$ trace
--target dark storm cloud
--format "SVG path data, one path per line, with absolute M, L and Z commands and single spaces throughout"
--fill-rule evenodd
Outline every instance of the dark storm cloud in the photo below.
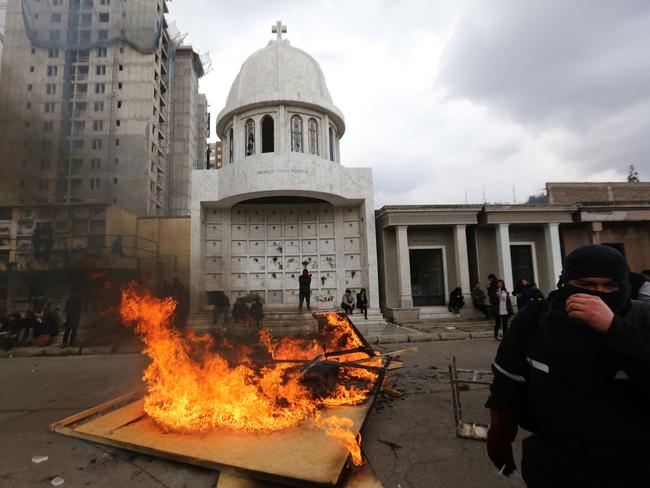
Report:
M 595 117 L 623 109 L 648 97 L 650 93 L 650 5 L 646 0 L 632 1 L 559 1 L 527 2 L 511 1 L 471 3 L 472 8 L 467 8 L 446 53 L 441 80 L 449 88 L 451 96 L 463 96 L 496 105 L 521 120 L 540 122 L 560 120 L 570 123 L 588 122 Z
M 511 0 L 496 2 L 471 2 L 466 6 L 445 54 L 440 81 L 451 98 L 466 98 L 483 105 L 518 123 L 533 126 L 533 130 L 561 127 L 575 134 L 580 140 L 569 147 L 556 149 L 569 157 L 576 157 L 590 169 L 596 171 L 632 162 L 649 169 L 650 139 L 641 135 L 648 130 L 648 105 L 650 94 L 650 3 L 644 0 L 632 1 L 560 1 L 526 2 Z

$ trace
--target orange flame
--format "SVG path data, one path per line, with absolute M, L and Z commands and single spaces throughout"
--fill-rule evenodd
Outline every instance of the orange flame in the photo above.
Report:
M 218 428 L 232 429 L 255 433 L 271 432 L 295 426 L 313 416 L 314 424 L 339 441 L 350 451 L 354 464 L 361 464 L 360 440 L 352 432 L 353 421 L 347 418 L 331 417 L 323 421 L 318 411 L 323 406 L 360 404 L 367 399 L 378 378 L 377 372 L 356 368 L 340 367 L 334 362 L 337 379 L 335 388 L 316 392 L 305 384 L 301 365 L 281 360 L 312 360 L 321 356 L 327 351 L 342 351 L 364 345 L 344 319 L 335 314 L 328 314 L 322 341 L 291 338 L 274 339 L 266 329 L 260 332 L 259 345 L 241 347 L 236 350 L 225 342 L 220 344 L 221 352 L 215 353 L 212 337 L 199 337 L 189 331 L 184 335 L 169 325 L 177 303 L 170 298 L 158 299 L 130 284 L 122 293 L 121 316 L 124 323 L 135 323 L 135 331 L 145 343 L 144 353 L 153 360 L 142 376 L 147 386 L 144 404 L 145 412 L 165 430 L 185 433 L 204 432 Z M 367 352 L 357 352 L 345 356 L 346 362 L 368 358 Z M 269 359 L 259 360 L 260 354 Z M 333 362 L 342 358 L 330 357 Z

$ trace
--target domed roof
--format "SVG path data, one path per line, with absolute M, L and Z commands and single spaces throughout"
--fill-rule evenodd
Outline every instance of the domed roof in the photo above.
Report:
M 291 46 L 287 40 L 270 41 L 267 46 L 253 53 L 243 64 L 231 88 L 225 107 L 217 117 L 217 134 L 222 138 L 225 126 L 234 114 L 258 106 L 286 103 L 304 106 L 328 113 L 336 127 L 340 137 L 345 131 L 343 114 L 333 103 L 322 71 L 317 61 L 307 53 Z

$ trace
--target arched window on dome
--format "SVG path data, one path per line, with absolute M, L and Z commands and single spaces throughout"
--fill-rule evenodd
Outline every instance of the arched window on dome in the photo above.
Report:
M 232 127 L 231 127 L 228 132 L 228 137 L 229 159 L 229 163 L 233 163 L 234 159 L 234 132 Z
M 335 161 L 335 147 L 334 142 L 335 144 L 334 137 L 334 131 L 332 127 L 330 125 L 329 130 L 329 153 L 330 159 L 331 161 Z
M 245 155 L 250 156 L 255 154 L 255 124 L 254 120 L 250 118 L 246 120 L 245 127 Z
M 318 140 L 318 123 L 315 118 L 310 118 L 308 122 L 308 131 L 309 149 L 309 153 L 315 155 L 319 155 Z
M 291 152 L 304 152 L 303 143 L 303 122 L 301 117 L 297 115 L 291 116 Z
M 263 117 L 261 123 L 262 153 L 269 153 L 274 152 L 274 120 L 269 114 Z

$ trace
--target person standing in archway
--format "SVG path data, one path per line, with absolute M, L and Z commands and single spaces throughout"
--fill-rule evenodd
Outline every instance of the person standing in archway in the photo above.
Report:
M 310 302 L 311 288 L 310 290 L 311 280 L 311 275 L 306 268 L 304 269 L 302 275 L 298 278 L 299 284 L 299 311 L 302 312 L 303 308 L 303 302 L 306 301 L 308 311 L 311 311 Z

